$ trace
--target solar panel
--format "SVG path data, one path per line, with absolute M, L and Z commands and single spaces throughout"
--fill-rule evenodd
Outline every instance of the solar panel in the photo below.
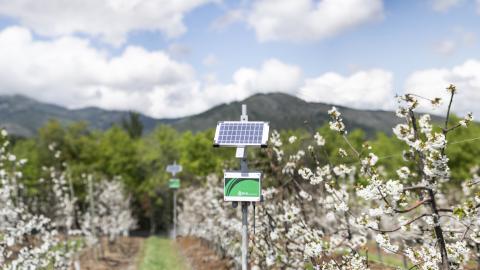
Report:
M 259 146 L 266 147 L 268 138 L 269 126 L 267 122 L 243 121 L 226 121 L 218 123 L 214 140 L 214 146 L 229 146 L 233 147 L 244 146 Z

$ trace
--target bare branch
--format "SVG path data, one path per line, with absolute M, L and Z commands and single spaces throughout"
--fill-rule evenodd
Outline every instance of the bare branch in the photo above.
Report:
M 405 226 L 409 225 L 418 220 L 426 216 L 430 216 L 430 214 L 426 213 L 423 214 L 413 219 L 399 227 L 394 229 L 388 230 L 386 230 L 376 229 L 372 227 L 367 227 L 370 229 L 377 232 L 386 233 L 390 233 L 398 231 L 404 226 Z

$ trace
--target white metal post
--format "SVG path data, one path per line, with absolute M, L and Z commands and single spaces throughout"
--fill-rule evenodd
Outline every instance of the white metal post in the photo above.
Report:
M 242 270 L 248 270 L 248 208 L 249 202 L 242 202 L 242 244 L 241 248 L 242 254 Z M 247 152 L 245 147 L 243 148 L 237 149 L 237 155 L 240 159 L 240 165 L 241 173 L 248 173 Z M 248 121 L 247 108 L 246 104 L 242 104 L 242 114 L 240 120 L 244 122 Z M 239 154 L 242 154 L 241 158 Z
M 177 233 L 176 231 L 177 227 L 177 223 L 176 206 L 176 201 L 177 203 L 176 194 L 176 189 L 174 189 L 173 194 L 174 205 L 173 210 L 173 222 L 174 226 L 173 231 L 173 239 L 176 240 Z
M 242 245 L 241 249 L 242 253 L 242 270 L 248 270 L 248 206 L 249 202 L 242 202 Z

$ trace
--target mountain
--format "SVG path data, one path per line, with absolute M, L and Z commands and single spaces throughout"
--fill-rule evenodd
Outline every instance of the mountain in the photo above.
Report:
M 217 122 L 223 120 L 238 120 L 241 113 L 241 104 L 247 104 L 247 112 L 250 120 L 269 121 L 271 128 L 279 129 L 316 128 L 325 124 L 329 119 L 327 112 L 333 105 L 307 102 L 286 94 L 273 93 L 269 94 L 257 94 L 239 102 L 233 102 L 216 106 L 205 112 L 191 116 L 173 119 L 157 119 L 143 115 L 140 116 L 147 133 L 160 124 L 168 124 L 180 131 L 190 130 L 194 132 L 215 127 Z M 0 126 L 5 127 L 10 133 L 18 136 L 29 137 L 34 136 L 39 128 L 45 124 L 49 119 L 56 119 L 64 124 L 80 121 L 86 121 L 92 129 L 104 130 L 121 121 L 129 113 L 125 111 L 117 111 L 107 110 L 91 107 L 80 109 L 67 109 L 60 106 L 39 102 L 33 99 L 18 95 L 11 96 L 0 96 Z M 393 126 L 399 121 L 393 112 L 381 111 L 359 110 L 337 106 L 342 113 L 345 123 L 349 129 L 361 128 L 371 135 L 378 131 L 382 131 L 390 134 Z
M 97 129 L 104 130 L 110 128 L 114 123 L 118 123 L 129 113 L 126 111 L 112 111 L 91 107 L 73 110 L 67 109 L 63 107 L 55 105 L 43 103 L 27 97 L 19 95 L 13 95 L 11 96 L 0 96 L 0 125 L 8 130 L 11 134 L 24 137 L 30 137 L 35 135 L 38 129 L 51 119 L 55 119 L 64 124 L 80 121 L 86 121 L 92 129 Z M 169 122 L 168 120 L 161 120 L 141 115 L 141 119 L 144 125 L 146 130 L 151 130 L 158 124 L 163 123 L 165 124 Z
M 271 128 L 278 129 L 296 129 L 300 128 L 307 129 L 316 128 L 328 123 L 329 119 L 327 112 L 333 105 L 328 104 L 307 102 L 301 99 L 286 94 L 276 93 L 269 94 L 257 94 L 239 102 L 234 102 L 217 106 L 203 113 L 196 115 L 177 119 L 172 125 L 179 130 L 201 130 L 207 127 L 215 127 L 217 122 L 223 120 L 239 120 L 241 112 L 241 104 L 247 104 L 247 113 L 250 121 L 269 121 Z M 399 121 L 394 112 L 383 111 L 357 110 L 340 106 L 336 106 L 342 114 L 345 123 L 349 129 L 361 128 L 371 136 L 378 131 L 382 131 L 391 134 L 393 128 Z

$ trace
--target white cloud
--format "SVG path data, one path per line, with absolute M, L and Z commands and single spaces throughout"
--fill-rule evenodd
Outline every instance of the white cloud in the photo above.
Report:
M 274 92 L 283 92 L 293 94 L 297 91 L 298 87 L 301 85 L 302 73 L 299 67 L 286 64 L 276 59 L 270 59 L 265 61 L 259 71 L 251 70 L 253 69 L 243 68 L 237 71 L 234 75 L 234 81 L 246 86 L 243 88 L 251 92 L 249 94 L 257 92 L 263 93 Z
M 187 88 L 176 91 L 179 89 L 154 89 L 153 99 L 158 101 L 163 106 L 154 106 L 158 109 L 152 112 L 153 115 L 162 116 L 166 115 L 165 110 L 169 110 L 175 116 L 192 114 L 201 112 L 221 103 L 242 100 L 254 94 L 259 93 L 284 92 L 294 95 L 302 83 L 302 73 L 300 68 L 296 66 L 286 64 L 276 59 L 269 59 L 264 62 L 259 69 L 247 68 L 240 68 L 232 75 L 232 82 L 227 84 L 220 82 L 211 74 L 202 82 L 191 83 Z
M 480 107 L 477 105 L 480 104 L 480 61 L 472 59 L 450 69 L 429 69 L 417 71 L 411 74 L 406 81 L 406 92 L 415 93 L 427 98 L 438 97 L 443 98 L 444 102 L 441 111 L 445 111 L 448 99 L 448 94 L 445 88 L 451 83 L 457 86 L 458 93 L 455 97 L 453 108 L 454 111 L 462 115 L 468 112 L 473 111 L 477 116 L 480 115 Z
M 69 36 L 42 41 L 33 39 L 31 31 L 22 27 L 10 27 L 0 31 L 0 94 L 23 94 L 39 100 L 74 108 L 93 106 L 109 109 L 132 109 L 155 117 L 177 117 L 201 112 L 221 103 L 244 99 L 256 93 L 281 92 L 296 95 L 309 101 L 325 102 L 364 109 L 390 109 L 394 108 L 393 76 L 390 72 L 380 69 L 357 71 L 347 76 L 331 72 L 322 74 L 314 78 L 304 79 L 301 68 L 275 59 L 266 60 L 258 67 L 242 67 L 233 73 L 231 81 L 226 83 L 218 81 L 213 74 L 208 74 L 207 78 L 199 78 L 191 65 L 173 59 L 164 51 L 147 51 L 141 47 L 127 46 L 119 55 L 111 56 L 106 52 L 94 47 L 85 39 Z M 412 73 L 406 84 L 408 89 L 425 96 L 438 96 L 446 93 L 444 89 L 450 83 L 456 83 L 460 92 L 456 100 L 454 110 L 460 113 L 475 109 L 479 114 L 480 92 L 480 60 L 469 60 L 463 64 L 449 69 L 436 69 L 422 70 Z
M 355 27 L 356 26 L 383 18 L 383 4 L 382 0 L 323 0 L 319 1 L 309 0 L 261 0 L 254 3 L 247 20 L 250 26 L 254 28 L 258 39 L 263 42 L 267 41 L 284 40 L 297 42 L 304 41 L 320 40 L 326 38 Z
M 302 73 L 300 68 L 296 66 L 286 64 L 276 59 L 270 59 L 263 62 L 259 69 L 249 68 L 240 68 L 232 75 L 232 82 L 228 83 L 219 82 L 213 75 L 209 76 L 203 81 L 194 81 L 189 84 L 183 89 L 173 88 L 163 88 L 155 89 L 152 98 L 161 104 L 156 105 L 152 115 L 163 116 L 167 115 L 166 109 L 173 116 L 181 116 L 190 114 L 199 113 L 210 108 L 215 105 L 228 102 L 242 100 L 254 94 L 259 93 L 284 92 L 294 95 L 302 83 Z
M 167 91 L 179 91 L 188 88 L 195 83 L 195 72 L 190 65 L 174 61 L 168 55 L 161 51 L 149 52 L 139 47 L 129 46 L 118 56 L 110 57 L 105 53 L 92 47 L 89 42 L 79 38 L 71 37 L 64 37 L 49 41 L 33 41 L 31 32 L 25 28 L 11 27 L 0 32 L 0 79 L 0 94 L 10 94 L 14 93 L 27 95 L 40 100 L 75 108 L 87 106 L 97 106 L 110 109 L 134 109 L 149 114 L 157 109 L 158 101 L 150 99 L 152 93 L 161 89 Z
M 459 5 L 464 0 L 431 0 L 432 7 L 435 11 L 444 12 L 445 12 L 454 7 Z
M 394 99 L 395 94 L 393 90 L 393 76 L 390 72 L 380 69 L 370 69 L 372 70 L 359 71 L 348 76 L 343 76 L 333 72 L 326 73 L 318 77 L 306 80 L 305 84 L 300 91 L 300 97 L 308 101 L 319 102 L 341 105 L 353 108 L 364 109 L 391 109 L 395 106 Z
M 265 61 L 259 69 L 247 68 L 240 68 L 233 74 L 231 83 L 226 84 L 213 80 L 206 82 L 205 87 L 204 98 L 212 101 L 206 103 L 218 103 L 244 99 L 256 93 L 264 93 L 281 92 L 295 95 L 303 82 L 302 77 L 302 72 L 300 68 L 296 66 L 286 64 L 276 59 L 270 59 Z
M 116 45 L 123 44 L 129 31 L 138 30 L 160 31 L 170 38 L 183 34 L 187 30 L 182 20 L 187 12 L 214 0 L 184 0 L 180 1 L 172 0 L 53 0 L 0 0 L 0 14 L 18 19 L 22 25 L 34 30 L 38 34 L 49 36 L 69 35 L 75 33 L 83 33 L 93 36 L 98 36 L 104 41 Z
M 219 82 L 212 76 L 207 80 L 199 79 L 190 65 L 175 60 L 163 51 L 147 51 L 141 47 L 129 46 L 119 55 L 112 57 L 103 51 L 95 48 L 86 40 L 76 37 L 66 36 L 48 41 L 33 40 L 30 30 L 20 27 L 10 27 L 0 31 L 0 90 L 0 94 L 23 94 L 39 100 L 72 108 L 95 106 L 107 109 L 132 109 L 155 117 L 177 117 L 201 112 L 223 102 L 243 99 L 257 92 L 282 92 L 293 93 L 303 82 L 300 68 L 272 59 L 265 61 L 258 69 L 248 68 L 240 68 L 233 74 L 232 82 L 227 84 Z

